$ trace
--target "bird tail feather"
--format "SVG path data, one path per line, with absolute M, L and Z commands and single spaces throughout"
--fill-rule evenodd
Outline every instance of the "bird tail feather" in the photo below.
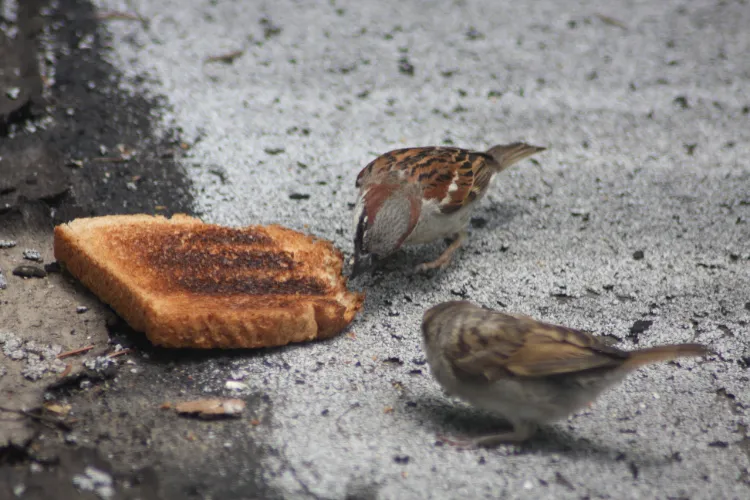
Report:
M 547 148 L 529 145 L 525 143 L 518 142 L 513 144 L 495 146 L 489 149 L 486 153 L 494 158 L 497 164 L 496 171 L 499 172 L 534 154 L 545 150 Z
M 682 357 L 698 357 L 707 355 L 710 351 L 705 346 L 698 344 L 676 344 L 674 345 L 667 345 L 643 349 L 630 352 L 630 356 L 624 364 L 624 367 L 632 369 L 645 365 L 658 362 L 671 360 Z

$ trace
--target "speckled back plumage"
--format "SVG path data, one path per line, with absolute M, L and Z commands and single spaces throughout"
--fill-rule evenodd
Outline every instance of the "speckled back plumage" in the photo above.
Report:
M 405 183 L 417 181 L 422 185 L 424 199 L 438 201 L 442 213 L 449 214 L 476 200 L 486 189 L 494 173 L 499 170 L 499 165 L 490 154 L 457 148 L 433 147 L 399 149 L 388 152 L 375 159 L 360 172 L 357 178 L 356 187 L 361 188 L 369 184 L 383 182 L 390 179 Z

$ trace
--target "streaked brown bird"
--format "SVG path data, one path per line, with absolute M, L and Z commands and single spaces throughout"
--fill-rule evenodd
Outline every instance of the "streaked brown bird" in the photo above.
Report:
M 592 401 L 606 389 L 621 381 L 626 375 L 644 365 L 682 357 L 703 356 L 709 353 L 708 348 L 698 344 L 667 345 L 630 351 L 619 350 L 601 338 L 582 331 L 541 322 L 525 316 L 507 314 L 478 306 L 466 301 L 454 301 L 436 305 L 425 312 L 422 325 L 423 340 L 431 372 L 446 392 L 480 408 L 501 414 L 513 425 L 513 431 L 480 437 L 472 441 L 459 443 L 488 447 L 507 442 L 522 442 L 534 434 L 539 425 L 564 418 Z
M 522 143 L 495 146 L 484 152 L 442 147 L 424 147 L 395 150 L 381 155 L 365 167 L 357 177 L 356 186 L 360 191 L 354 213 L 354 256 L 352 278 L 372 267 L 373 259 L 386 257 L 405 245 L 422 244 L 445 238 L 453 238 L 453 241 L 437 259 L 416 267 L 422 271 L 447 266 L 455 252 L 466 238 L 466 229 L 473 205 L 485 195 L 493 176 L 521 160 L 546 149 Z

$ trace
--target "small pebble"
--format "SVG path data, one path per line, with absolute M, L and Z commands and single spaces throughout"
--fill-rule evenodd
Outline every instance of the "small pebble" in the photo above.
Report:
M 632 255 L 633 259 L 636 260 L 642 260 L 644 257 L 645 256 L 644 251 L 640 250 L 636 250 Z
M 3 274 L 1 268 L 0 271 L 0 290 L 3 290 L 7 288 L 7 282 Z
M 82 314 L 88 311 L 88 307 L 84 306 L 78 306 L 76 307 L 76 311 L 78 314 Z
M 47 272 L 43 269 L 36 266 L 26 265 L 22 265 L 17 267 L 13 270 L 13 274 L 20 277 L 25 278 L 43 278 L 47 276 Z
M 16 247 L 17 243 L 15 240 L 0 240 L 0 249 Z
M 84 474 L 76 474 L 72 480 L 73 484 L 81 491 L 90 491 L 94 493 L 101 499 L 106 500 L 112 498 L 115 494 L 113 478 L 109 473 L 102 471 L 91 466 L 85 467 Z
M 43 260 L 41 255 L 39 251 L 32 249 L 27 249 L 23 251 L 23 257 L 24 259 L 38 262 L 42 262 Z
M 248 387 L 247 385 L 241 382 L 229 380 L 225 382 L 225 387 L 226 389 L 239 391 L 247 389 Z
M 574 207 L 571 211 L 571 215 L 576 216 L 584 216 L 589 215 L 589 210 L 585 207 Z

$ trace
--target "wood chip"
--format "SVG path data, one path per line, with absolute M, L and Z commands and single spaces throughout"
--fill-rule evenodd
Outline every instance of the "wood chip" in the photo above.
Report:
M 242 399 L 202 399 L 193 401 L 179 403 L 174 406 L 175 410 L 180 414 L 187 415 L 195 415 L 202 418 L 212 418 L 226 416 L 239 416 L 245 408 L 246 404 Z

